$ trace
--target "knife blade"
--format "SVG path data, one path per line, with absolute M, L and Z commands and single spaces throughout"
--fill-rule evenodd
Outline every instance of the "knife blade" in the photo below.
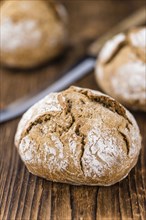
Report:
M 27 109 L 45 96 L 51 92 L 57 92 L 65 88 L 71 84 L 71 83 L 76 81 L 83 77 L 86 74 L 92 70 L 95 64 L 95 60 L 97 59 L 90 57 L 85 57 L 82 62 L 78 62 L 78 65 L 77 65 L 69 71 L 61 78 L 45 89 L 39 93 L 34 96 L 27 96 L 12 103 L 13 104 L 8 105 L 8 107 L 0 111 L 0 123 L 2 123 L 9 120 L 17 117 L 24 113 Z
M 96 41 L 92 43 L 87 52 L 89 54 L 79 62 L 71 69 L 61 78 L 48 87 L 42 91 L 35 95 L 32 95 L 26 96 L 21 99 L 17 100 L 0 111 L 0 123 L 3 123 L 7 121 L 15 118 L 21 115 L 30 107 L 45 96 L 51 92 L 57 92 L 64 89 L 87 74 L 92 71 L 95 65 L 96 59 L 96 57 L 103 44 L 109 39 L 113 37 L 114 35 L 126 30 L 134 26 L 140 25 L 146 21 L 145 9 L 143 8 L 137 11 L 133 14 L 127 18 L 125 19 L 116 26 L 112 28 L 109 32 L 105 34 Z

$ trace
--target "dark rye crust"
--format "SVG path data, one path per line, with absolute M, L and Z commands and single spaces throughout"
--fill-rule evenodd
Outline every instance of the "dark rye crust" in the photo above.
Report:
M 42 147 L 45 143 L 55 148 L 50 138 L 52 136 L 55 134 L 63 145 L 64 150 L 64 154 L 70 155 L 68 145 L 68 141 L 70 136 L 74 135 L 78 148 L 77 147 L 78 156 L 77 161 L 78 165 L 75 167 L 74 163 L 72 158 L 70 158 L 70 163 L 65 171 L 58 170 L 50 172 L 51 171 L 41 168 L 46 165 L 44 165 L 40 168 L 35 160 L 34 164 L 27 161 L 24 161 L 30 172 L 43 177 L 47 179 L 52 180 L 58 182 L 65 182 L 73 184 L 98 185 L 109 185 L 114 183 L 118 181 L 124 177 L 136 163 L 138 155 L 138 151 L 132 159 L 129 159 L 130 155 L 131 143 L 130 137 L 132 130 L 135 125 L 132 118 L 129 117 L 124 107 L 117 102 L 111 98 L 101 93 L 97 94 L 92 91 L 88 89 L 83 89 L 72 87 L 58 94 L 58 100 L 62 106 L 62 110 L 56 113 L 52 112 L 42 115 L 29 123 L 29 124 L 24 130 L 17 146 L 19 152 L 23 160 L 23 156 L 21 150 L 21 146 L 27 136 L 35 141 L 37 146 L 37 152 L 43 159 Z M 105 171 L 106 174 L 102 178 L 96 177 L 86 177 L 86 168 L 84 162 L 84 157 L 85 153 L 88 143 L 88 132 L 92 129 L 92 125 L 97 117 L 101 118 L 103 126 L 107 126 L 107 129 L 113 129 L 111 124 L 113 124 L 113 127 L 118 126 L 113 131 L 113 135 L 119 142 L 119 146 L 129 162 L 129 166 L 124 168 L 124 172 L 118 173 L 115 166 L 111 167 L 112 171 L 111 170 L 112 175 L 108 174 L 109 170 Z M 43 131 L 44 126 L 48 128 L 48 132 L 46 136 Z M 97 156 L 98 161 L 104 164 L 105 162 L 101 160 L 101 158 Z M 110 117 L 107 117 L 109 113 Z M 45 141 L 42 140 L 44 137 Z M 117 160 L 115 157 L 115 161 Z M 64 158 L 65 161 L 65 155 Z

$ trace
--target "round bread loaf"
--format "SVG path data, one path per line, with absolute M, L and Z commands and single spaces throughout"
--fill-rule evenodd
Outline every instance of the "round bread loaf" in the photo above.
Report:
M 22 159 L 31 173 L 55 182 L 61 182 L 79 185 L 111 185 L 121 180 L 126 177 L 137 161 L 141 146 L 141 138 L 138 127 L 134 118 L 124 107 L 112 98 L 101 93 L 93 90 L 75 87 L 72 87 L 60 93 L 51 93 L 28 110 L 23 116 L 19 124 L 15 138 L 15 144 Z
M 1 34 L 0 51 L 1 49 L 0 57 L 2 64 L 6 66 L 22 68 L 30 68 L 41 64 L 53 58 L 59 54 L 65 46 L 66 42 L 67 33 L 66 26 L 66 12 L 63 6 L 57 3 L 53 3 L 48 1 L 40 0 L 34 1 L 22 0 L 20 1 L 16 0 L 11 1 L 6 1 L 2 4 L 1 9 L 1 13 L 0 30 Z
M 116 36 L 105 44 L 99 55 L 97 62 L 95 75 L 98 83 L 102 90 L 113 97 L 124 105 L 134 110 L 139 110 L 146 111 L 146 28 L 142 27 L 142 28 L 133 29 L 126 33 L 121 33 Z

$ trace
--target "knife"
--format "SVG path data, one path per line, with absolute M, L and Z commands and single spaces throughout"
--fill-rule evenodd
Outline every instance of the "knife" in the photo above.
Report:
M 126 31 L 128 29 L 134 26 L 136 26 L 142 24 L 146 22 L 146 18 L 145 9 L 143 8 L 141 9 L 140 9 L 130 16 L 122 21 L 116 26 L 112 28 L 105 34 L 99 38 L 99 39 L 92 43 L 87 52 L 87 56 L 86 56 L 70 69 L 63 77 L 59 79 L 51 85 L 37 94 L 35 95 L 29 95 L 22 98 L 13 102 L 14 103 L 10 104 L 5 108 L 0 111 L 0 123 L 3 123 L 7 121 L 15 118 L 23 114 L 26 110 L 45 96 L 51 92 L 57 92 L 64 89 L 90 72 L 94 69 L 95 64 L 97 55 L 104 43 L 109 39 L 120 32 Z

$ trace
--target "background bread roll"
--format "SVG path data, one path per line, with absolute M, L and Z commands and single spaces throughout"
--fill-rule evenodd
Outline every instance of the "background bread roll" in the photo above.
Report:
M 27 68 L 35 66 L 45 62 L 53 58 L 59 54 L 65 46 L 66 42 L 67 33 L 66 26 L 66 12 L 64 7 L 60 4 L 42 0 L 33 1 L 23 0 L 14 0 L 12 1 L 6 1 L 2 3 L 1 10 L 1 19 L 0 23 L 1 39 L 0 48 L 1 52 L 0 57 L 2 64 L 12 67 Z
M 141 139 L 138 127 L 136 122 L 132 115 L 121 105 L 113 99 L 101 93 L 92 90 L 75 87 L 71 87 L 63 92 L 50 94 L 32 107 L 24 114 L 19 124 L 15 138 L 15 144 L 22 159 L 30 172 L 34 174 L 52 181 L 68 183 L 79 185 L 111 185 L 121 180 L 126 177 L 137 161 L 141 146 Z
M 116 36 L 105 44 L 99 55 L 97 62 L 95 75 L 97 82 L 103 91 L 110 95 L 129 108 L 136 110 L 141 110 L 146 111 L 146 30 L 145 26 L 140 28 L 133 29 L 126 33 L 121 33 Z

